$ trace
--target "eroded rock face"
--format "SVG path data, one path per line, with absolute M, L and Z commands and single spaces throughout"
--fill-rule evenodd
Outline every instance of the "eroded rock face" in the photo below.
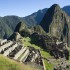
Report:
M 22 37 L 18 32 L 14 32 L 8 39 L 9 40 L 15 40 L 16 41 L 22 38 Z
M 51 6 L 46 13 L 43 19 L 40 24 L 46 32 L 51 34 L 53 36 L 60 39 L 61 40 L 68 43 L 69 46 L 70 40 L 70 35 L 69 37 L 70 31 L 70 17 L 58 6 L 60 5 L 55 4 Z

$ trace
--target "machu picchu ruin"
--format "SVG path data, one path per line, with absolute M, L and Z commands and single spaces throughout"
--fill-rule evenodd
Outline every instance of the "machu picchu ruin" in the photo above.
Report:
M 1 0 L 0 3 L 0 70 L 70 70 L 70 0 L 51 0 L 53 1 L 47 0 L 29 0 L 31 1 L 23 0 Z M 37 10 L 39 11 L 36 11 Z
M 0 54 L 1 54 L 9 58 L 19 62 L 22 63 L 34 62 L 40 65 L 41 65 L 41 66 L 43 70 L 43 64 L 40 52 L 38 52 L 40 51 L 33 48 L 30 47 L 30 48 L 23 46 L 25 45 L 18 44 L 18 42 L 5 39 L 3 41 L 1 38 L 0 43 Z M 38 63 L 38 61 L 39 61 L 39 62 Z

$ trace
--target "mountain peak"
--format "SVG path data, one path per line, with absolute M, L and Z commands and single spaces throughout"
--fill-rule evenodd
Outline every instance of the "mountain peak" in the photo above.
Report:
M 14 32 L 19 32 L 24 29 L 25 29 L 26 25 L 25 22 L 19 22 L 15 28 Z
M 69 25 L 70 27 L 69 22 L 70 24 L 69 20 L 70 22 L 69 18 L 70 19 L 68 15 L 66 15 L 66 13 L 62 10 L 58 4 L 55 4 L 51 6 L 47 11 L 43 19 L 40 24 L 46 32 L 53 36 L 58 38 L 59 39 L 60 39 L 65 42 L 69 43 L 70 42 L 69 39 L 69 31 L 68 33 L 69 29 Z
M 54 11 L 58 11 L 59 9 L 59 12 L 61 8 L 60 7 L 58 4 L 54 4 L 49 8 L 52 9 Z
M 44 27 L 44 29 L 48 34 L 49 30 L 49 27 L 51 23 L 54 18 L 54 17 L 58 19 L 57 17 L 60 16 L 58 15 L 62 13 L 62 11 L 59 5 L 57 4 L 55 4 L 51 6 L 47 11 L 43 19 L 40 24 L 40 25 Z M 47 24 L 47 29 L 46 27 Z
M 57 7 L 61 7 L 57 4 L 53 4 L 52 6 Z

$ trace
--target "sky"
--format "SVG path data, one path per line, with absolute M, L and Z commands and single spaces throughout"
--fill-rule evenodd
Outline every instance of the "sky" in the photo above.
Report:
M 14 15 L 18 16 L 23 17 L 27 16 L 41 9 L 48 8 L 52 5 L 55 4 L 59 4 L 61 8 L 62 7 L 70 5 L 70 0 L 0 0 L 0 16 L 3 16 L 1 17 L 9 15 Z

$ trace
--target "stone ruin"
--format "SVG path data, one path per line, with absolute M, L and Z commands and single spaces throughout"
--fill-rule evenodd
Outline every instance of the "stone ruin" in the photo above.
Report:
M 36 64 L 40 66 L 42 70 L 43 70 L 43 64 L 41 56 L 40 51 L 31 47 L 28 48 L 21 44 L 18 44 L 21 42 L 12 41 L 8 40 L 4 39 L 6 40 L 0 40 L 0 54 L 3 54 L 4 56 L 8 56 L 7 57 L 19 62 L 27 64 L 26 63 L 30 64 L 28 63 L 32 64 L 32 63 L 36 65 Z
M 42 39 L 43 46 L 46 50 L 48 52 L 57 59 L 65 57 L 66 60 L 69 60 L 69 52 L 68 48 L 67 43 L 63 42 L 58 39 L 54 37 L 45 36 L 41 36 L 41 41 Z
M 40 51 L 32 47 L 29 47 L 29 49 L 30 53 L 29 53 L 28 57 L 25 62 L 34 62 L 38 64 L 43 66 L 42 59 L 40 52 Z

